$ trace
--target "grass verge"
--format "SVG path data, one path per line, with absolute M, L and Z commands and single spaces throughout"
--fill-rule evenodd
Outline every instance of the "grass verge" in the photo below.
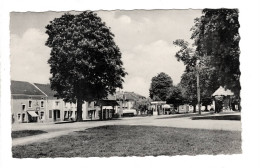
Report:
M 154 156 L 165 155 L 169 156 L 180 155 L 189 155 L 208 154 L 212 155 L 223 154 L 237 154 L 241 153 L 241 131 L 205 130 L 166 127 L 144 126 L 128 126 L 122 125 L 120 126 L 105 126 L 88 129 L 84 131 L 75 132 L 71 134 L 51 139 L 47 142 L 37 143 L 21 146 L 16 146 L 12 148 L 13 156 L 15 158 L 22 158 L 63 157 L 101 157 L 124 156 Z
M 13 139 L 14 138 L 18 138 L 30 136 L 36 135 L 40 134 L 47 133 L 47 132 L 40 130 L 23 130 L 19 131 L 12 131 L 11 135 Z

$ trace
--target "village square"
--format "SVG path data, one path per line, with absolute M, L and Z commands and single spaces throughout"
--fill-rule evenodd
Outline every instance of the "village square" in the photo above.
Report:
M 239 54 L 239 37 L 238 9 L 205 9 L 204 10 L 134 11 L 91 11 L 77 12 L 11 13 L 11 87 L 12 151 L 14 158 L 96 157 L 131 156 L 157 156 L 194 155 L 207 154 L 211 155 L 226 154 L 241 154 L 241 112 Z M 17 26 L 21 19 L 27 20 L 27 25 Z M 27 55 L 22 60 L 21 54 Z M 38 19 L 43 22 L 34 21 Z

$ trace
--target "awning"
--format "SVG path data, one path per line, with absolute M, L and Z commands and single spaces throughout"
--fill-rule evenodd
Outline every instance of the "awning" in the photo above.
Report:
M 33 117 L 38 117 L 38 115 L 34 112 L 36 111 L 26 111 Z
M 151 102 L 151 104 L 161 104 L 159 105 L 163 104 L 166 104 L 166 101 L 153 101 L 155 102 Z
M 125 109 L 124 108 L 123 113 L 132 113 L 136 114 L 136 110 L 134 109 Z
M 112 100 L 101 100 L 97 101 L 98 102 L 94 105 L 97 106 L 116 106 L 120 105 L 116 102 L 118 101 Z
M 103 106 L 103 109 L 113 109 L 113 107 L 111 106 Z
M 224 89 L 224 88 L 220 86 L 212 95 L 213 96 L 231 96 L 235 94 L 228 89 Z
M 167 108 L 171 108 L 171 106 L 167 104 L 163 105 L 161 105 L 163 106 L 161 107 L 166 109 Z

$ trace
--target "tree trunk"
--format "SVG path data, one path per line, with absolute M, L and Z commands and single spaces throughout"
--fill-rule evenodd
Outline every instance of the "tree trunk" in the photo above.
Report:
M 196 113 L 196 104 L 194 105 L 193 103 L 193 113 Z
M 208 109 L 208 105 L 205 106 L 205 111 L 210 111 Z
M 77 101 L 77 117 L 76 121 L 78 122 L 83 120 L 82 117 L 82 106 L 83 102 L 82 99 L 78 98 Z
M 101 116 L 100 120 L 103 120 L 103 110 L 102 106 L 100 106 L 101 112 Z

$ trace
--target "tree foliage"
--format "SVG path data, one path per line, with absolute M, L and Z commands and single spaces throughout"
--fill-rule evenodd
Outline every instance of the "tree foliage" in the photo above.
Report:
M 176 107 L 177 107 L 182 104 L 185 103 L 185 97 L 184 99 L 183 94 L 182 87 L 178 86 L 175 86 L 171 87 L 167 95 L 167 96 L 166 100 L 168 104 L 172 104 Z
M 165 101 L 167 97 L 167 95 L 169 91 L 173 86 L 173 82 L 170 76 L 163 72 L 162 72 L 156 76 L 152 78 L 150 89 L 149 88 L 150 98 L 152 98 L 154 100 L 161 100 Z
M 209 105 L 211 102 L 211 96 L 214 92 L 219 87 L 219 83 L 217 81 L 218 76 L 215 72 L 210 69 L 206 68 L 201 68 L 199 72 L 200 78 L 200 91 L 201 101 L 204 106 Z M 191 71 L 189 72 L 184 72 L 184 73 L 181 78 L 180 84 L 179 85 L 182 89 L 183 97 L 191 104 L 195 105 L 197 102 L 197 86 L 196 71 Z
M 219 74 L 218 80 L 221 85 L 233 91 L 238 96 L 241 89 L 239 79 L 240 81 L 239 57 L 240 53 L 239 46 L 239 42 L 240 38 L 239 33 L 238 10 L 236 9 L 204 9 L 202 12 L 203 15 L 199 18 L 195 19 L 195 24 L 192 29 L 191 29 L 193 33 L 191 38 L 195 40 L 196 52 L 205 60 L 207 60 L 207 66 L 215 69 L 217 74 Z
M 146 99 L 138 99 L 140 100 L 136 101 L 133 107 L 135 109 L 138 111 L 143 112 L 147 110 L 148 110 L 148 109 L 150 102 Z
M 199 60 L 199 57 L 196 52 L 195 54 L 195 49 L 194 49 L 191 47 L 190 47 L 188 42 L 183 40 L 184 39 L 178 39 L 174 41 L 173 42 L 174 46 L 180 47 L 180 50 L 176 52 L 175 57 L 176 57 L 178 61 L 182 61 L 186 67 L 185 71 L 187 72 L 194 71 L 194 69 L 196 65 L 197 60 Z
M 182 88 L 183 98 L 184 99 L 195 106 L 197 102 L 197 81 L 196 74 L 198 70 L 199 72 L 201 93 L 201 99 L 203 104 L 209 104 L 210 102 L 209 100 L 214 92 L 219 86 L 220 85 L 218 81 L 218 75 L 216 72 L 215 68 L 207 66 L 208 64 L 208 59 L 205 57 L 200 56 L 196 50 L 191 47 L 189 47 L 189 43 L 181 39 L 178 39 L 174 41 L 173 42 L 174 45 L 180 47 L 180 49 L 175 55 L 175 57 L 179 60 L 177 61 L 182 61 L 186 67 L 185 71 L 181 78 L 180 85 L 178 86 Z M 196 66 L 198 60 L 199 62 L 198 68 L 196 68 Z
M 46 42 L 46 45 L 51 48 L 51 56 L 48 61 L 50 65 L 51 69 L 50 71 L 52 75 L 50 79 L 51 87 L 53 90 L 57 91 L 58 97 L 62 98 L 66 101 L 73 102 L 77 102 L 77 108 L 78 116 L 77 120 L 82 120 L 82 105 L 83 101 L 86 101 L 105 98 L 110 93 L 114 93 L 117 88 L 122 88 L 123 78 L 127 74 L 124 70 L 122 61 L 121 60 L 121 53 L 118 46 L 115 43 L 113 39 L 114 35 L 106 25 L 96 13 L 86 11 L 75 15 L 67 13 L 58 18 L 56 18 L 46 26 L 46 32 L 49 36 Z

